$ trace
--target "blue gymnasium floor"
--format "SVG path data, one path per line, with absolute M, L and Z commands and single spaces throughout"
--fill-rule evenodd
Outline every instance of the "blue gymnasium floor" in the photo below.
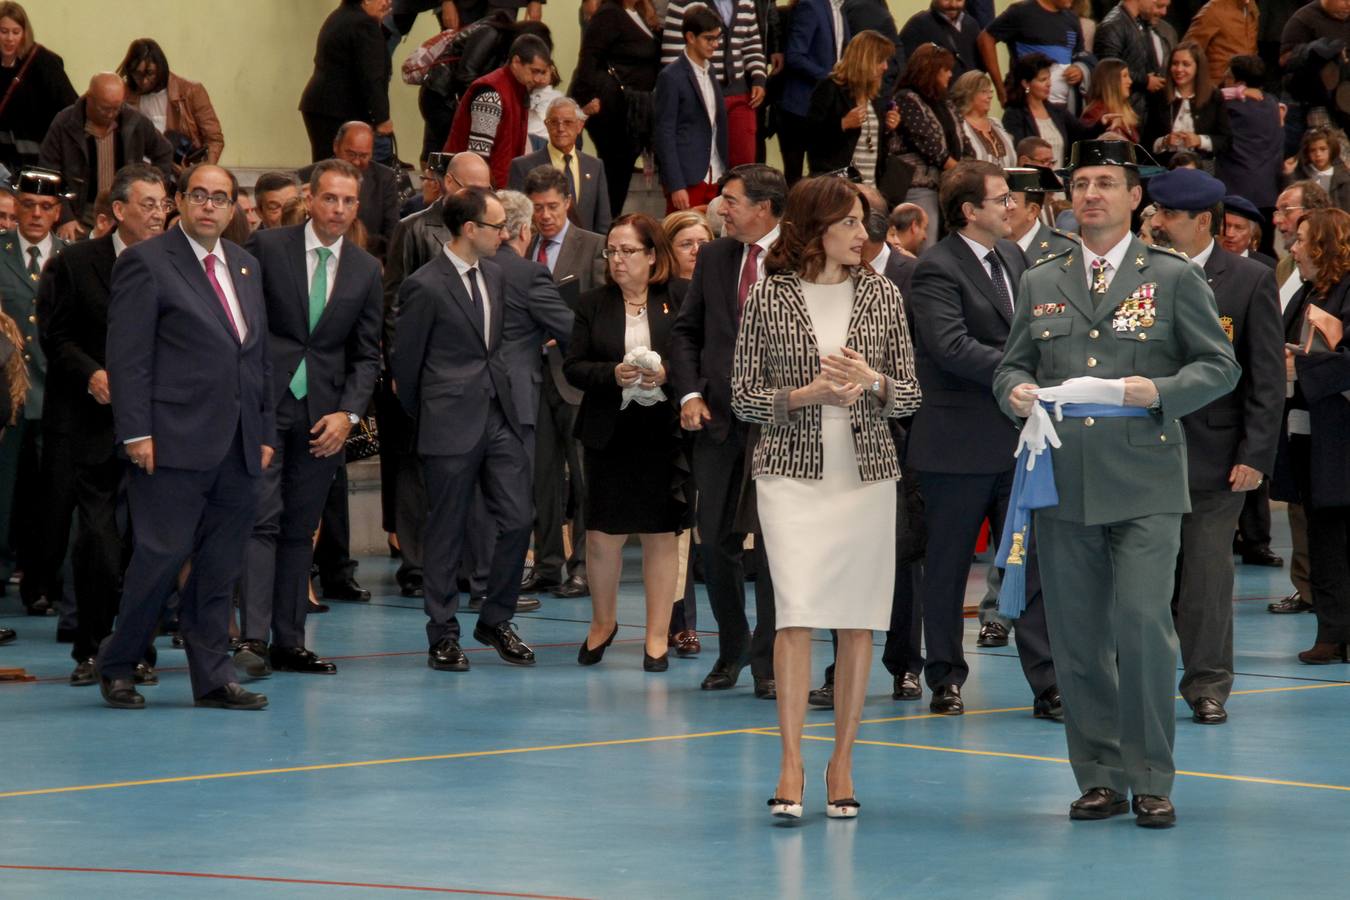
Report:
M 1029 694 L 1012 651 L 975 651 L 975 623 L 967 622 L 972 670 L 964 718 L 929 717 L 926 703 L 892 702 L 889 679 L 877 661 L 856 756 L 856 783 L 864 811 L 856 822 L 825 820 L 820 775 L 830 750 L 830 713 L 809 714 L 807 815 L 797 827 L 780 826 L 765 813 L 778 759 L 774 704 L 752 699 L 748 670 L 735 692 L 702 693 L 697 686 L 716 655 L 711 634 L 698 660 L 675 660 L 663 675 L 641 672 L 641 600 L 636 580 L 623 586 L 620 638 L 600 666 L 582 670 L 574 661 L 590 602 L 553 600 L 519 623 L 540 658 L 535 670 L 509 669 L 483 648 L 470 651 L 474 671 L 460 676 L 426 668 L 420 606 L 395 595 L 390 560 L 363 560 L 359 577 L 377 595 L 370 605 L 334 604 L 332 613 L 311 617 L 312 646 L 340 661 L 336 678 L 278 674 L 261 684 L 272 706 L 261 714 L 192 709 L 181 656 L 161 638 L 162 685 L 147 689 L 146 712 L 105 710 L 95 688 L 70 688 L 68 647 L 53 642 L 55 621 L 23 618 L 13 591 L 0 604 L 0 621 L 21 631 L 18 643 L 0 649 L 0 664 L 28 666 L 42 681 L 0 689 L 0 897 L 394 897 L 416 892 L 485 897 L 646 898 L 1146 897 L 1290 897 L 1342 882 L 1326 864 L 1349 851 L 1350 666 L 1301 667 L 1293 655 L 1313 642 L 1313 616 L 1269 616 L 1264 602 L 1287 592 L 1287 571 L 1239 568 L 1236 690 L 1227 727 L 1178 722 L 1178 828 L 1164 833 L 1138 829 L 1131 818 L 1072 824 L 1065 813 L 1075 793 L 1060 726 L 1031 719 Z M 829 652 L 828 641 L 815 644 L 817 677 Z

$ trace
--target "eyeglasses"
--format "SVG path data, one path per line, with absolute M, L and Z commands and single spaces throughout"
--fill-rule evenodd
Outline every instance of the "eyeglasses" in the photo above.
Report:
M 851 165 L 823 173 L 823 177 L 835 177 L 842 178 L 856 184 L 861 183 L 863 179 L 860 171 L 855 167 Z
M 1014 198 L 1011 192 L 993 197 L 987 197 L 981 202 L 988 203 L 992 203 L 1002 206 L 1006 208 L 1014 205 Z
M 222 192 L 210 194 L 203 190 L 197 189 L 184 194 L 191 205 L 196 206 L 203 206 L 208 203 L 216 209 L 223 209 L 235 202 L 230 196 Z
M 172 211 L 176 208 L 174 203 L 170 200 L 158 201 L 147 199 L 136 204 L 138 208 L 147 214 L 154 213 L 157 209 L 167 213 Z
M 602 257 L 608 260 L 619 256 L 626 261 L 630 259 L 635 255 L 639 253 L 648 252 L 649 248 L 643 247 L 618 247 L 606 246 L 602 252 Z
M 476 225 L 486 228 L 495 229 L 500 235 L 507 227 L 507 222 L 497 223 L 491 223 L 478 220 L 473 220 Z
M 50 213 L 56 210 L 60 204 L 56 201 L 41 201 L 26 199 L 19 199 L 18 204 L 19 208 L 26 211 L 39 210 L 44 213 Z
M 543 121 L 546 127 L 552 129 L 577 127 L 582 123 L 577 119 L 566 119 L 550 118 Z
M 1095 186 L 1099 192 L 1108 192 L 1113 191 L 1123 186 L 1124 182 L 1118 179 L 1104 178 L 1099 178 L 1094 180 L 1084 179 L 1076 179 L 1071 182 L 1070 189 L 1074 192 L 1085 192 Z
M 1292 206 L 1276 207 L 1274 212 L 1277 214 L 1286 216 L 1297 211 L 1306 210 L 1307 206 Z
M 675 242 L 674 245 L 675 249 L 682 251 L 688 251 L 697 248 L 703 244 L 707 243 L 707 239 L 691 238 Z

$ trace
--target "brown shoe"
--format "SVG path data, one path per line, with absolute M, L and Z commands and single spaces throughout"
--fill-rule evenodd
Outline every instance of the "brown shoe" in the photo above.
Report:
M 674 648 L 677 656 L 683 658 L 696 657 L 701 651 L 701 644 L 696 632 L 689 629 L 669 636 L 668 641 L 668 646 Z
M 1298 654 L 1298 659 L 1305 664 L 1316 665 L 1350 662 L 1347 643 L 1323 642 L 1316 642 L 1313 647 Z

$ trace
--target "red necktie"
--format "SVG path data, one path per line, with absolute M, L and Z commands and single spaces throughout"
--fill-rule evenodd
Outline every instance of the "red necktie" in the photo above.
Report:
M 548 267 L 548 261 L 547 248 L 551 242 L 547 239 L 540 237 L 537 254 L 537 262 Z
M 759 244 L 753 243 L 747 246 L 747 254 L 741 272 L 737 297 L 738 301 L 737 314 L 738 323 L 742 315 L 750 287 L 758 280 L 757 258 L 762 250 Z
M 239 329 L 225 294 L 215 272 L 216 259 L 215 255 L 209 255 L 204 258 L 205 271 L 209 281 L 229 321 L 237 339 L 242 340 Z

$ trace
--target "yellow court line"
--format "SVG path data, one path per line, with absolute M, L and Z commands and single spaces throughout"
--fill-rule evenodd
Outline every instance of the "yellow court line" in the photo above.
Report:
M 1027 754 L 924 745 L 896 742 L 856 739 L 855 744 L 862 745 L 909 749 L 996 758 L 1003 758 L 1065 764 L 1069 763 L 1069 759 Z M 1227 781 L 1295 787 L 1344 792 L 1350 792 L 1350 786 L 1226 774 L 1177 770 L 1176 775 Z M 803 740 L 833 742 L 835 738 L 815 735 L 803 735 Z M 777 737 L 777 733 L 760 730 L 751 733 Z

